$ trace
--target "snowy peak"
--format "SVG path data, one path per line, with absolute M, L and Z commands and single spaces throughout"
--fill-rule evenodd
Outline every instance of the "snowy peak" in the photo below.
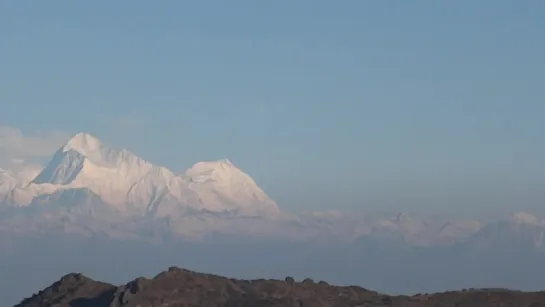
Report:
M 199 166 L 197 167 L 207 168 L 222 169 L 226 170 L 229 169 L 236 168 L 234 164 L 228 159 L 219 159 L 221 160 L 211 161 L 202 161 L 195 164 L 194 167 Z
M 58 152 L 62 154 L 70 152 L 76 152 L 91 162 L 99 166 L 112 168 L 121 167 L 127 168 L 129 166 L 133 168 L 143 167 L 148 169 L 152 165 L 127 150 L 110 147 L 97 138 L 90 134 L 86 133 L 78 133 L 69 140 L 65 145 L 60 148 Z
M 74 136 L 62 147 L 62 151 L 65 152 L 70 150 L 74 150 L 85 156 L 87 153 L 91 153 L 99 151 L 104 146 L 102 142 L 98 139 L 90 134 L 86 133 L 79 133 Z
M 110 204 L 116 206 L 118 210 L 125 211 L 128 202 L 134 202 L 144 206 L 148 204 L 148 191 L 157 190 L 154 185 L 157 181 L 147 177 L 160 176 L 175 177 L 170 171 L 161 169 L 125 150 L 108 147 L 96 137 L 85 133 L 78 133 L 56 152 L 51 160 L 43 170 L 35 179 L 29 187 L 29 193 L 35 197 L 42 194 L 43 186 L 51 187 L 46 190 L 87 188 Z M 147 182 L 144 186 L 140 185 L 140 190 L 133 187 L 140 182 Z
M 212 161 L 205 161 L 199 162 L 194 165 L 186 171 L 183 175 L 189 178 L 193 181 L 198 182 L 202 182 L 213 179 L 215 180 L 220 179 L 232 179 L 247 180 L 249 177 L 228 160 L 223 158 L 222 160 Z
M 78 133 L 56 152 L 52 159 L 34 182 L 38 184 L 45 183 L 66 185 L 76 180 L 79 176 L 86 175 L 81 180 L 87 181 L 91 180 L 94 181 L 104 179 L 104 177 L 116 177 L 122 181 L 133 183 L 146 174 L 154 167 L 148 162 L 125 150 L 108 147 L 101 141 L 97 138 L 87 133 Z
M 276 214 L 280 212 L 278 205 L 263 192 L 251 177 L 238 168 L 230 161 L 226 159 L 221 159 L 223 160 L 198 162 L 181 175 L 189 184 L 189 188 L 197 192 L 199 196 L 206 203 L 211 204 L 213 208 L 219 208 L 221 203 L 224 209 L 231 210 L 242 210 L 248 213 L 258 214 L 262 213 L 271 214 Z

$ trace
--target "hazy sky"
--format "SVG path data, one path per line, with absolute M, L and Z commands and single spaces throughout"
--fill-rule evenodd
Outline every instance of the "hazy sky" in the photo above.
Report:
M 545 206 L 545 1 L 324 1 L 92 1 L 0 1 L 0 141 L 0 154 L 42 158 L 68 135 L 85 130 L 114 145 L 128 148 L 148 160 L 180 171 L 200 160 L 229 158 L 249 174 L 285 208 L 371 208 L 397 206 L 407 211 L 424 209 L 434 211 L 474 207 L 483 210 L 493 208 Z

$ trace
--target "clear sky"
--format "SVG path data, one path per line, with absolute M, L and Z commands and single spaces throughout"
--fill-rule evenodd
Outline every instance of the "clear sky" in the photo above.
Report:
M 395 206 L 406 211 L 418 210 L 439 211 L 473 207 L 479 209 L 536 207 L 545 206 L 545 2 L 539 0 L 517 1 L 350 1 L 301 0 L 297 1 L 58 1 L 0 1 L 0 126 L 19 129 L 26 135 L 46 136 L 89 132 L 110 143 L 127 148 L 151 161 L 180 171 L 200 160 L 227 158 L 250 174 L 283 208 L 306 209 L 385 208 Z

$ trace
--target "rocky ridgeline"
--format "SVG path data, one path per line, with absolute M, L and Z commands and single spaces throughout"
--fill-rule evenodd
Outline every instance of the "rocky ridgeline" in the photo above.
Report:
M 323 307 L 333 306 L 337 307 L 354 306 L 450 306 L 454 307 L 485 306 L 524 307 L 545 307 L 545 292 L 528 293 L 498 289 L 477 289 L 431 294 L 420 294 L 412 296 L 389 296 L 357 286 L 334 286 L 322 281 L 316 282 L 308 278 L 299 283 L 288 277 L 284 280 L 238 280 L 215 275 L 199 273 L 174 267 L 172 267 L 151 279 L 139 278 L 119 287 L 106 283 L 95 281 L 80 274 L 74 273 L 66 275 L 49 287 L 24 300 L 14 307 L 176 307 L 180 306 L 233 307 Z

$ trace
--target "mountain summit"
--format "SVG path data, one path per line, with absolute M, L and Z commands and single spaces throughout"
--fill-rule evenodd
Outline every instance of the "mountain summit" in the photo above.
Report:
M 99 199 L 105 204 L 120 214 L 140 217 L 147 216 L 162 217 L 182 215 L 189 211 L 226 212 L 234 212 L 241 215 L 265 215 L 279 213 L 279 208 L 257 185 L 254 180 L 227 160 L 199 162 L 182 174 L 176 174 L 164 167 L 155 165 L 126 150 L 110 147 L 92 135 L 85 133 L 78 133 L 56 151 L 48 164 L 27 186 L 17 187 L 10 193 L 11 197 L 5 201 L 17 206 L 30 206 L 35 199 L 50 195 L 56 195 L 55 200 L 62 199 L 62 193 L 73 194 L 73 190 L 86 191 L 94 199 Z
M 74 150 L 79 152 L 84 155 L 87 153 L 90 153 L 98 151 L 104 146 L 101 141 L 95 137 L 87 133 L 78 133 L 67 142 L 63 147 L 63 151 Z

